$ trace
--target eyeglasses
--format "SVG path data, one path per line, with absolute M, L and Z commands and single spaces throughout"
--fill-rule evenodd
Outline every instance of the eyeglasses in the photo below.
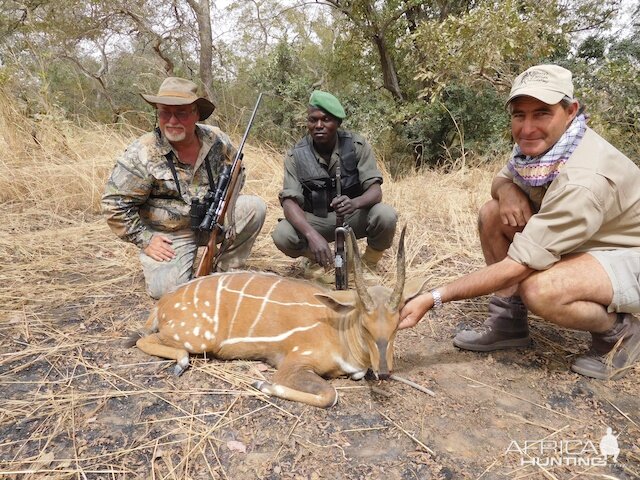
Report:
M 198 110 L 195 108 L 191 110 L 184 110 L 174 111 L 162 110 L 158 109 L 157 112 L 159 119 L 165 122 L 170 120 L 172 116 L 175 116 L 178 121 L 184 121 L 188 119 L 190 115 L 196 112 Z

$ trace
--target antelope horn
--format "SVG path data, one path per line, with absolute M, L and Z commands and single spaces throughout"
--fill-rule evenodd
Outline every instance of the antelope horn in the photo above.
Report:
M 405 259 L 404 239 L 406 228 L 406 224 L 402 229 L 399 243 L 397 257 L 397 282 L 395 288 L 390 297 L 389 304 L 389 310 L 394 312 L 397 311 L 401 300 L 404 288 L 406 272 Z
M 357 240 L 355 235 L 353 229 L 349 229 L 351 243 L 353 251 L 354 271 L 354 282 L 356 287 L 356 291 L 365 308 L 371 312 L 374 308 L 374 304 L 369 294 L 363 279 L 362 263 L 357 243 Z

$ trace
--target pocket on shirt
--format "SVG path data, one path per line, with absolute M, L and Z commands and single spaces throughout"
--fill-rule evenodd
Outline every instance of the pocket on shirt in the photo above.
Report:
M 150 172 L 153 177 L 153 184 L 150 196 L 160 198 L 180 198 L 179 190 L 177 186 L 172 172 L 165 166 L 164 168 L 158 167 L 150 170 Z M 184 191 L 183 185 L 180 185 L 180 192 Z

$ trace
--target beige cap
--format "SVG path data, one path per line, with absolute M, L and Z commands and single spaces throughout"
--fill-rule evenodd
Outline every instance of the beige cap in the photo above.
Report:
M 529 96 L 537 99 L 547 104 L 552 105 L 559 103 L 565 96 L 573 99 L 573 90 L 572 75 L 570 71 L 562 67 L 555 65 L 538 65 L 528 69 L 517 77 L 513 83 L 507 104 L 516 97 L 521 96 Z
M 157 95 L 151 95 L 141 94 L 145 101 L 157 108 L 157 104 L 176 106 L 181 105 L 187 105 L 195 103 L 198 109 L 200 122 L 207 119 L 215 109 L 215 105 L 207 99 L 197 94 L 197 86 L 194 82 L 178 77 L 169 77 L 164 80 L 159 88 Z

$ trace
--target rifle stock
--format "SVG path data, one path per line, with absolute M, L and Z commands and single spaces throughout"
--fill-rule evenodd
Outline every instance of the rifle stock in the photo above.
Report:
M 200 230 L 210 232 L 208 241 L 203 250 L 199 263 L 195 271 L 195 277 L 208 276 L 215 268 L 223 251 L 217 245 L 218 238 L 226 232 L 223 226 L 225 216 L 233 201 L 237 189 L 241 188 L 240 181 L 242 170 L 243 148 L 254 120 L 263 94 L 260 92 L 248 124 L 232 164 L 222 172 L 218 182 L 217 190 L 211 205 L 200 226 Z
M 199 277 L 208 275 L 212 272 L 214 260 L 217 254 L 217 231 L 212 231 L 209 240 L 206 246 L 203 247 L 203 251 L 198 265 L 195 273 L 195 277 Z

